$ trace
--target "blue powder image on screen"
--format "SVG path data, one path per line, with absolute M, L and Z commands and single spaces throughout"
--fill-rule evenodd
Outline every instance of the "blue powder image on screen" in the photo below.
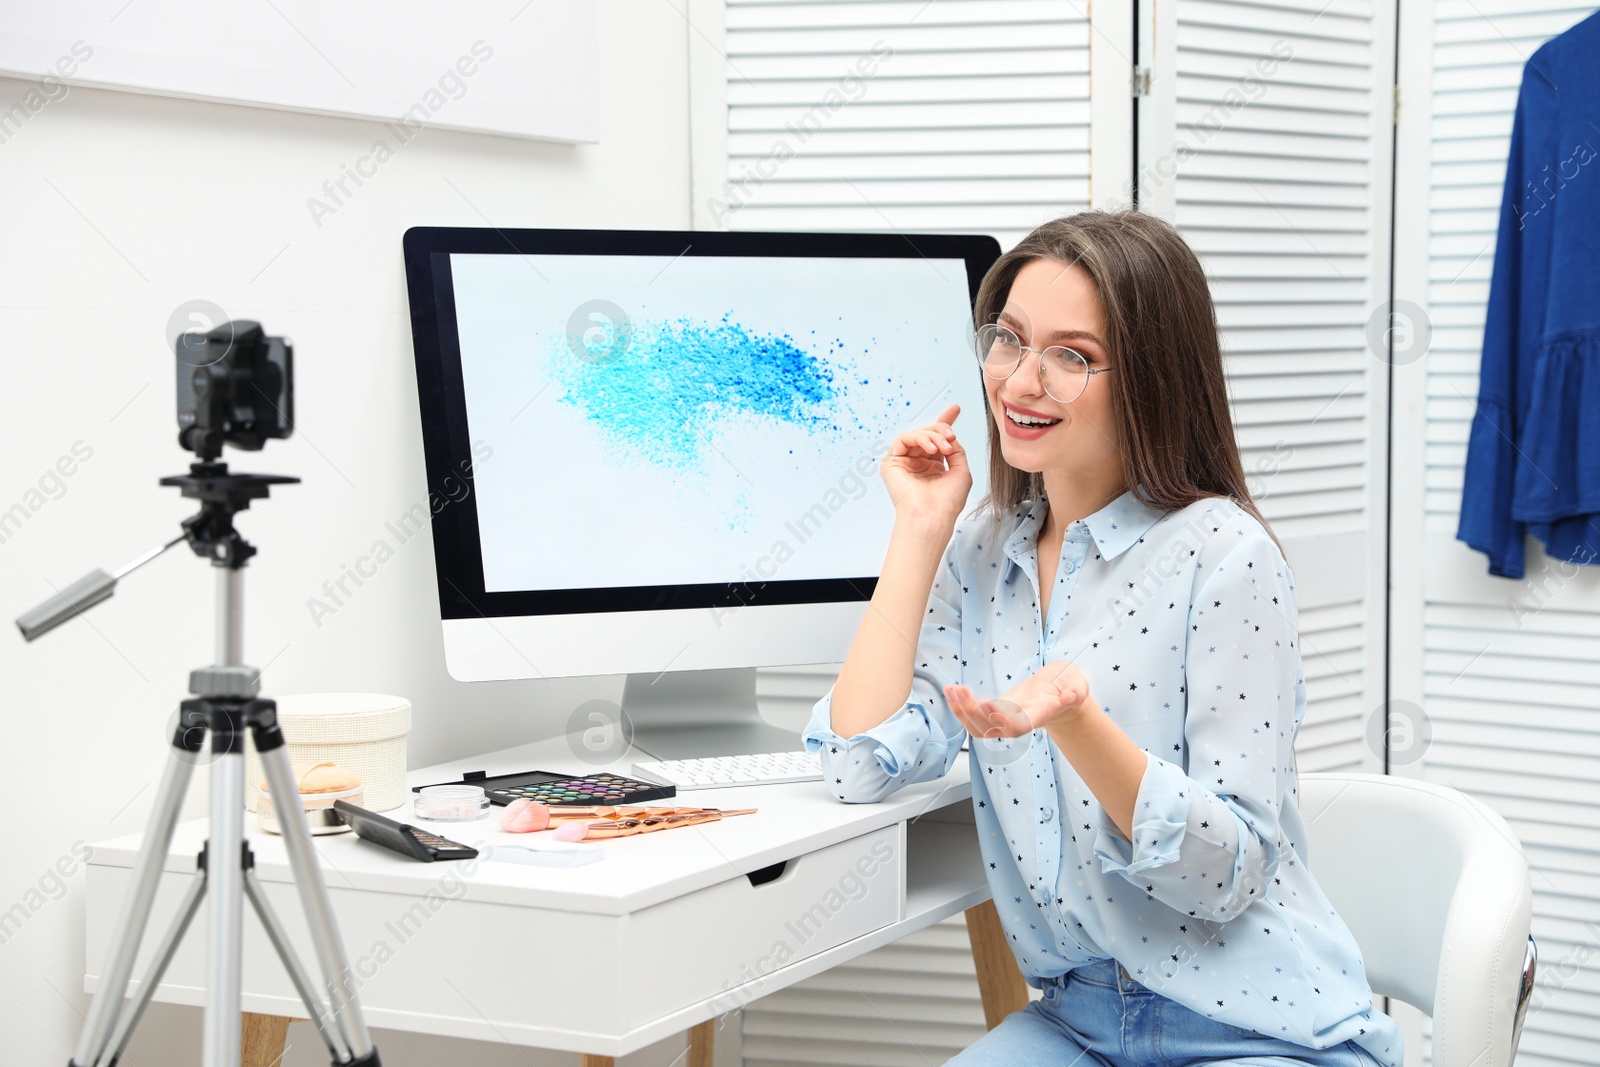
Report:
M 733 419 L 770 418 L 814 432 L 838 428 L 845 385 L 835 380 L 840 354 L 834 351 L 825 363 L 788 335 L 754 333 L 727 314 L 716 324 L 698 323 L 688 318 L 632 322 L 630 342 L 619 358 L 594 363 L 574 358 L 566 337 L 552 338 L 551 378 L 566 390 L 559 401 L 574 406 L 609 439 L 659 465 L 680 469 L 700 465 L 717 424 Z

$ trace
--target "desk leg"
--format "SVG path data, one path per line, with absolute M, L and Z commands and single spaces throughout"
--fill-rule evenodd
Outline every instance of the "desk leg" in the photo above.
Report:
M 284 1017 L 247 1013 L 242 1015 L 242 1048 L 241 1067 L 275 1067 L 284 1055 L 287 1030 L 291 1020 Z
M 965 911 L 967 926 L 987 1027 L 992 1030 L 1010 1013 L 1025 1008 L 1028 1002 L 1028 986 L 1008 945 L 993 902 L 989 900 Z
M 688 1031 L 688 1054 L 686 1067 L 713 1067 L 714 1037 L 718 1020 L 714 1018 L 696 1025 Z
M 712 1067 L 716 1024 L 716 1019 L 711 1019 L 696 1025 L 688 1031 L 687 1067 Z M 580 1067 L 615 1067 L 614 1057 L 590 1054 L 580 1054 Z

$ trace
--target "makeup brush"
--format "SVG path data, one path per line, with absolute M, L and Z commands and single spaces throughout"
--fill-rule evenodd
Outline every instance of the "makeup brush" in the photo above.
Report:
M 601 819 L 641 818 L 654 815 L 702 812 L 715 809 L 684 807 L 662 807 L 597 805 L 591 806 L 554 806 L 520 797 L 503 808 L 499 818 L 501 829 L 513 833 L 536 832 L 574 822 Z
M 754 813 L 757 809 L 701 809 L 638 817 L 634 816 L 611 819 L 603 819 L 571 824 L 558 829 L 555 836 L 562 840 L 602 839 L 640 834 L 654 831 L 717 821 L 727 816 Z

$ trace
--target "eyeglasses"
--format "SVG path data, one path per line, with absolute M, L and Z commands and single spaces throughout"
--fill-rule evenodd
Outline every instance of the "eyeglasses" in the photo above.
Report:
M 1053 346 L 1040 350 L 1024 345 L 1011 329 L 995 324 L 990 324 L 977 329 L 975 340 L 976 353 L 985 375 L 998 380 L 1009 378 L 1021 364 L 1026 352 L 1037 352 L 1040 357 L 1040 375 L 1045 392 L 1053 399 L 1062 403 L 1069 403 L 1081 396 L 1091 375 L 1106 372 L 1113 367 L 1090 368 L 1084 354 L 1066 346 Z

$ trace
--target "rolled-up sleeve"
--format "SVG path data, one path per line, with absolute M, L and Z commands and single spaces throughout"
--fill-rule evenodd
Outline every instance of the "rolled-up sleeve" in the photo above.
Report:
M 1304 707 L 1304 685 L 1292 575 L 1266 531 L 1252 519 L 1233 530 L 1222 528 L 1206 547 L 1220 557 L 1213 567 L 1202 564 L 1190 610 L 1190 631 L 1185 666 L 1187 768 L 1150 753 L 1135 801 L 1130 842 L 1101 810 L 1094 846 L 1102 871 L 1119 873 L 1154 898 L 1189 915 L 1220 921 L 1230 920 L 1263 895 L 1285 847 L 1278 815 L 1293 780 L 1293 742 Z
M 950 710 L 942 692 L 946 684 L 961 682 L 961 586 L 955 561 L 959 528 L 946 550 L 931 590 L 919 637 L 910 690 L 906 702 L 879 725 L 846 739 L 832 730 L 831 714 L 832 687 L 815 705 L 801 737 L 807 752 L 820 753 L 825 784 L 833 795 L 846 803 L 875 803 L 904 785 L 939 778 L 950 770 L 966 739 L 966 733 Z

